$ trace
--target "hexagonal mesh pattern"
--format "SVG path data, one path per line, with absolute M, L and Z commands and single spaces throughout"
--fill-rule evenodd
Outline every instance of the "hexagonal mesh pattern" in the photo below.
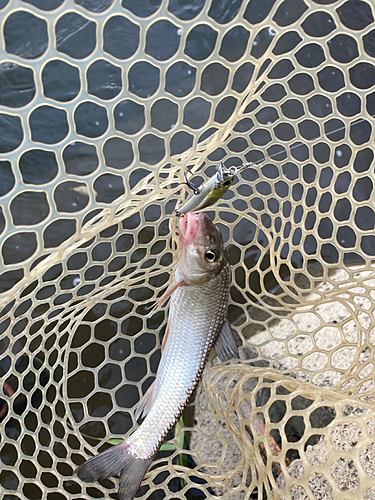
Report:
M 221 366 L 214 357 L 184 417 L 146 475 L 139 494 L 143 498 L 205 498 L 215 494 L 227 498 L 334 499 L 375 498 L 375 415 L 372 409 L 375 386 L 373 355 L 375 348 L 375 276 L 373 116 L 375 112 L 375 15 L 372 0 L 250 0 L 181 2 L 177 0 L 0 0 L 1 33 L 0 96 L 0 246 L 1 253 L 0 394 L 0 490 L 4 498 L 63 500 L 114 496 L 117 478 L 86 485 L 72 475 L 75 467 L 97 450 L 134 429 L 136 404 L 155 377 L 166 320 L 166 308 L 147 318 L 150 306 L 165 290 L 176 260 L 169 224 L 173 210 L 186 193 L 179 185 L 187 168 L 199 176 L 198 183 L 212 175 L 217 161 L 228 166 L 265 159 L 261 164 L 245 170 L 210 214 L 227 242 L 233 273 L 229 317 L 239 344 L 241 361 Z

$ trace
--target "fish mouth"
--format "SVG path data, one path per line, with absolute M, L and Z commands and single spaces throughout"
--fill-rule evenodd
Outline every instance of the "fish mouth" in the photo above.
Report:
M 188 244 L 194 241 L 195 238 L 200 226 L 202 218 L 205 214 L 201 213 L 199 214 L 187 213 L 179 219 L 179 227 L 181 236 L 184 244 Z

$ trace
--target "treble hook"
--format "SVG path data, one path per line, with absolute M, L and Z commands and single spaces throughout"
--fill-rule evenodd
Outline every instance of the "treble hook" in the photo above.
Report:
M 186 183 L 181 183 L 181 184 L 185 184 L 193 191 L 194 195 L 198 195 L 201 191 L 201 187 L 196 186 L 196 185 L 187 179 L 187 174 L 185 170 L 184 175 Z
M 222 182 L 224 179 L 224 167 L 222 162 L 220 162 L 216 167 L 217 176 L 217 180 L 218 182 Z
M 177 185 L 177 186 L 182 185 L 186 185 L 192 190 L 194 195 L 196 195 L 200 194 L 201 190 L 201 187 L 196 185 L 187 179 L 187 174 L 188 173 L 184 172 L 185 182 L 179 182 Z

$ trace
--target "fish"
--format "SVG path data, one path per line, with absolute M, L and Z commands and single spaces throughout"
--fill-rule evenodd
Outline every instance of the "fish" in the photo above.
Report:
M 217 167 L 214 175 L 199 187 L 197 187 L 189 181 L 186 180 L 186 184 L 193 189 L 194 194 L 179 208 L 175 211 L 177 216 L 179 217 L 189 212 L 196 212 L 213 205 L 226 193 L 232 184 L 235 176 L 236 176 L 238 171 L 237 167 L 233 166 L 226 170 L 222 162 Z
M 76 469 L 77 476 L 85 482 L 94 482 L 120 474 L 118 496 L 119 500 L 132 500 L 164 439 L 179 419 L 200 379 L 213 345 L 220 360 L 226 361 L 238 356 L 238 350 L 228 320 L 229 291 L 231 276 L 229 261 L 220 232 L 205 213 L 187 213 L 184 217 L 179 219 L 179 242 L 180 254 L 173 283 L 162 298 L 162 302 L 170 298 L 167 329 L 162 342 L 162 355 L 155 379 L 144 395 L 137 408 L 135 415 L 137 419 L 145 417 L 140 426 L 122 442 L 89 459 Z

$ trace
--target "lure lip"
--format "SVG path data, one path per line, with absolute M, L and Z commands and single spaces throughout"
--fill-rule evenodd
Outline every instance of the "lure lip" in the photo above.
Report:
M 189 212 L 179 219 L 179 228 L 183 243 L 188 244 L 192 242 L 195 238 L 199 228 L 200 224 L 201 214 L 194 214 Z

